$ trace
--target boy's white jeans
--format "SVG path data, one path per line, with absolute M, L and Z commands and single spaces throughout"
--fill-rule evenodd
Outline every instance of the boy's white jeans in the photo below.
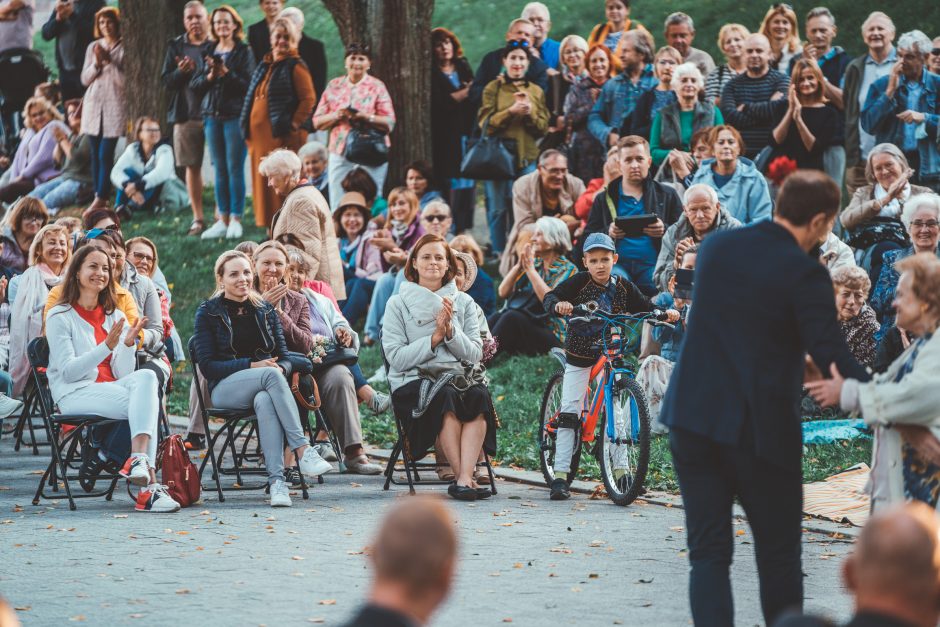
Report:
M 583 409 L 584 400 L 590 379 L 590 372 L 593 367 L 582 367 L 566 364 L 563 380 L 562 389 L 561 413 L 572 413 L 580 417 Z M 556 432 L 554 472 L 569 472 L 571 460 L 577 443 L 578 432 L 574 429 L 558 427 Z

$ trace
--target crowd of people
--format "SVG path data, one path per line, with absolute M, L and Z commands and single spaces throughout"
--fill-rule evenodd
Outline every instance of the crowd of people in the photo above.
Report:
M 346 44 L 343 71 L 329 81 L 323 44 L 303 34 L 304 14 L 278 0 L 260 0 L 265 19 L 247 27 L 234 7 L 189 1 L 183 12 L 184 33 L 167 43 L 161 75 L 168 101 L 169 140 L 154 116 L 127 121 L 121 11 L 98 0 L 59 1 L 41 32 L 55 43 L 58 83 L 40 85 L 23 110 L 24 131 L 0 181 L 0 199 L 6 207 L 0 239 L 3 392 L 0 413 L 17 412 L 29 376 L 25 347 L 42 333 L 51 339 L 50 386 L 58 406 L 79 411 L 87 399 L 109 397 L 104 413 L 129 420 L 133 445 L 123 474 L 144 487 L 137 508 L 167 512 L 177 505 L 152 477 L 157 422 L 173 362 L 187 358 L 171 316 L 172 293 L 159 265 L 158 246 L 145 236 L 126 240 L 121 227 L 142 211 L 193 211 L 188 236 L 232 241 L 214 268 L 215 295 L 200 306 L 195 321 L 195 361 L 208 386 L 201 393 L 219 407 L 256 410 L 273 506 L 289 506 L 295 466 L 314 477 L 341 461 L 348 472 L 379 474 L 363 448 L 360 406 L 376 414 L 391 409 L 411 426 L 411 454 L 448 460 L 451 496 L 462 501 L 489 497 L 476 466 L 483 452 L 495 453 L 498 418 L 487 387 L 486 364 L 495 354 L 541 354 L 564 346 L 573 362 L 565 405 L 573 428 L 592 337 L 565 324 L 570 303 L 599 298 L 632 313 L 668 308 L 676 328 L 645 333 L 638 376 L 650 402 L 656 432 L 669 430 L 657 417 L 679 359 L 694 302 L 689 284 L 702 244 L 747 226 L 779 220 L 776 193 L 792 170 L 821 172 L 849 193 L 807 248 L 830 274 L 835 315 L 853 356 L 883 385 L 905 378 L 903 392 L 936 351 L 940 199 L 940 42 L 915 29 L 898 35 L 888 14 L 876 10 L 861 25 L 865 52 L 854 59 L 837 44 L 836 16 L 821 6 L 800 17 L 786 4 L 773 4 L 760 25 L 724 24 L 717 34 L 719 62 L 697 47 L 694 18 L 683 12 L 668 15 L 661 32 L 638 20 L 628 0 L 601 1 L 606 19 L 588 32 L 553 39 L 550 9 L 530 1 L 474 71 L 455 32 L 439 27 L 428 33 L 431 50 L 431 152 L 398 172 L 388 171 L 395 108 L 385 84 L 371 73 L 372 49 L 364 41 Z M 295 403 L 279 364 L 323 344 L 327 351 L 356 352 L 361 345 L 380 344 L 386 365 L 370 379 L 349 360 L 315 373 L 343 460 L 303 436 L 304 411 Z M 889 431 L 908 472 L 890 480 L 889 501 L 908 495 L 937 505 L 932 435 L 912 428 Z M 900 419 L 862 379 L 834 377 L 807 392 L 818 402 L 862 413 L 873 425 Z M 473 237 L 476 182 L 462 163 L 480 135 L 497 139 L 509 170 L 483 182 L 488 236 L 482 244 Z M 4 29 L 21 29 L 33 20 L 30 0 L 0 0 Z M 249 163 L 254 220 L 271 238 L 262 244 L 242 242 Z M 214 166 L 216 207 L 210 220 L 201 206 L 205 147 Z M 186 446 L 199 450 L 207 444 L 194 402 Z M 552 490 L 552 498 L 567 498 L 564 462 Z M 83 218 L 55 218 L 60 209 L 81 206 Z M 87 454 L 83 468 L 95 469 L 105 457 Z M 371 386 L 387 379 L 390 396 Z

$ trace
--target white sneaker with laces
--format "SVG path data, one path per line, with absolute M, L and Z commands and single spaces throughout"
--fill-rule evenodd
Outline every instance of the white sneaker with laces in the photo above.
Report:
M 329 462 L 339 461 L 332 447 L 329 443 L 322 443 L 320 444 L 316 444 L 314 447 L 323 459 Z
M 202 232 L 201 237 L 202 240 L 221 238 L 227 235 L 228 226 L 222 220 L 217 220 L 212 226 Z
M 168 492 L 166 486 L 159 484 L 152 484 L 138 494 L 135 510 L 150 513 L 171 513 L 180 510 L 180 504 L 173 499 Z
M 225 235 L 226 239 L 240 239 L 243 234 L 243 228 L 239 220 L 231 219 L 227 227 L 226 233 Z
M 306 477 L 311 478 L 325 474 L 333 470 L 332 465 L 321 457 L 314 447 L 310 446 L 305 450 L 303 457 L 299 460 L 298 465 L 300 470 Z
M 127 459 L 119 474 L 128 480 L 131 484 L 139 486 L 147 486 L 151 480 L 150 470 L 151 468 L 149 460 L 146 455 L 133 456 Z
M 270 503 L 272 507 L 291 507 L 292 504 L 289 493 L 289 486 L 282 480 L 277 479 L 270 487 Z
M 391 401 L 389 395 L 375 390 L 372 397 L 367 403 L 370 410 L 373 414 L 378 415 L 383 413 L 389 409 Z
M 9 397 L 4 394 L 0 393 L 0 419 L 6 418 L 20 411 L 23 406 L 23 402 L 19 400 Z

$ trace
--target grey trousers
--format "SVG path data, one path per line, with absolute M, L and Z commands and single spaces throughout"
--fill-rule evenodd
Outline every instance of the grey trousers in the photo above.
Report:
M 358 401 L 352 375 L 347 366 L 337 365 L 329 368 L 315 378 L 320 392 L 323 412 L 329 420 L 343 450 L 362 443 L 362 435 L 360 418 L 358 408 Z
M 284 479 L 284 440 L 286 436 L 288 446 L 293 449 L 309 444 L 301 425 L 296 405 L 286 379 L 278 367 L 248 368 L 233 374 L 220 381 L 213 390 L 211 396 L 213 407 L 240 410 L 253 409 L 258 421 L 259 438 L 264 455 L 269 484 Z

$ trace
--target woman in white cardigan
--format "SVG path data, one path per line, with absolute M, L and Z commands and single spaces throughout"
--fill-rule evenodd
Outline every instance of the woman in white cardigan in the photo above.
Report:
M 940 325 L 940 259 L 929 253 L 921 253 L 897 262 L 896 267 L 901 274 L 893 304 L 897 317 L 897 325 L 912 334 L 915 339 L 884 373 L 865 383 L 850 379 L 844 380 L 834 365 L 831 379 L 807 383 L 806 387 L 821 406 L 840 404 L 843 410 L 859 413 L 876 431 L 870 484 L 873 509 L 904 500 L 921 500 L 936 508 L 940 498 L 940 399 L 940 335 L 937 330 Z
M 128 325 L 122 312 L 117 308 L 110 257 L 98 248 L 87 246 L 78 250 L 67 269 L 60 298 L 47 317 L 46 330 L 50 353 L 48 371 L 49 384 L 53 399 L 64 414 L 96 414 L 115 419 L 128 420 L 131 433 L 131 455 L 119 473 L 133 484 L 146 487 L 138 494 L 136 510 L 146 512 L 174 512 L 181 507 L 156 480 L 153 468 L 157 447 L 158 381 L 151 370 L 136 370 L 136 339 L 148 320 L 143 316 L 133 325 Z
M 176 176 L 174 152 L 170 143 L 162 139 L 159 122 L 155 118 L 144 116 L 135 121 L 135 142 L 129 144 L 111 169 L 111 181 L 118 190 L 115 202 L 118 213 L 125 220 L 130 212 L 157 207 L 167 210 L 177 209 L 178 202 L 172 199 L 176 195 L 171 188 L 183 185 Z
M 404 270 L 406 279 L 399 293 L 389 300 L 383 326 L 382 347 L 388 362 L 388 377 L 395 414 L 408 428 L 408 437 L 412 456 L 418 460 L 428 452 L 437 437 L 456 478 L 447 491 L 454 499 L 471 501 L 491 496 L 490 489 L 478 487 L 472 475 L 482 447 L 492 454 L 495 450 L 495 413 L 485 382 L 471 372 L 479 369 L 483 355 L 482 342 L 476 305 L 470 296 L 458 290 L 454 281 L 457 263 L 453 253 L 442 236 L 427 234 L 418 240 L 408 257 Z

